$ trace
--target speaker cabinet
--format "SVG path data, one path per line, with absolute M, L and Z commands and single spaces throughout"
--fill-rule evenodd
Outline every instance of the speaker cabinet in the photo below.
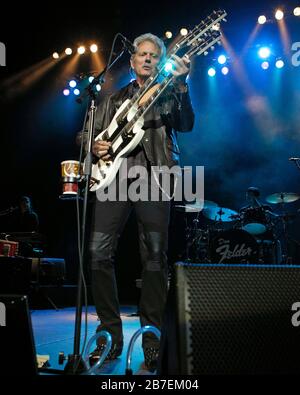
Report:
M 27 296 L 19 295 L 0 295 L 0 376 L 32 376 L 37 374 L 37 369 L 36 354 L 32 329 L 31 318 L 29 312 Z
M 300 353 L 300 327 L 293 326 L 295 311 L 291 310 L 294 303 L 300 301 L 300 266 L 242 265 L 194 264 L 176 263 L 172 278 L 162 332 L 159 374 L 273 374 L 300 373 L 299 357 Z

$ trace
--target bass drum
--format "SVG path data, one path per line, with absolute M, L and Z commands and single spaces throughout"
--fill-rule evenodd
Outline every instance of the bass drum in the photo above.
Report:
M 209 251 L 211 263 L 230 264 L 238 264 L 257 263 L 259 258 L 259 252 L 257 243 L 254 237 L 246 231 L 238 229 L 230 229 L 232 230 L 220 231 L 210 237 Z

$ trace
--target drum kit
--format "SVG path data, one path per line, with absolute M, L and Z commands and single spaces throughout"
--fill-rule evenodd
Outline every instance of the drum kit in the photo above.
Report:
M 300 194 L 283 192 L 273 194 L 266 197 L 266 201 L 269 205 L 262 204 L 255 198 L 255 204 L 244 207 L 237 211 L 221 206 L 214 202 L 206 200 L 182 205 L 175 205 L 175 210 L 185 214 L 185 234 L 186 240 L 184 253 L 180 257 L 187 262 L 200 263 L 233 264 L 281 264 L 292 263 L 288 251 L 288 243 L 289 237 L 287 229 L 287 225 L 297 214 L 288 214 L 285 210 L 285 205 L 300 200 Z M 210 221 L 205 227 L 200 227 L 200 214 Z M 275 213 L 270 205 L 276 205 L 281 208 L 281 213 Z

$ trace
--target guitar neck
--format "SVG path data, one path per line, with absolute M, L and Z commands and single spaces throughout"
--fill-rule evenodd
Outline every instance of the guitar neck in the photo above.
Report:
M 133 118 L 131 119 L 123 129 L 123 133 L 127 134 L 131 132 L 132 128 L 136 122 L 139 118 L 145 116 L 146 114 L 157 100 L 171 83 L 174 79 L 174 75 L 168 75 L 161 83 L 154 86 L 153 89 L 153 93 L 147 96 L 147 97 L 139 107 Z

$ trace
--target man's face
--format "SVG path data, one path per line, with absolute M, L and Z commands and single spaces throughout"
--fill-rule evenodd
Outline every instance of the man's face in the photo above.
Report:
M 131 66 L 134 70 L 135 74 L 139 77 L 144 79 L 150 76 L 154 71 L 156 67 L 160 60 L 160 50 L 155 44 L 150 41 L 145 41 L 139 44 L 137 52 L 133 56 L 131 60 Z

